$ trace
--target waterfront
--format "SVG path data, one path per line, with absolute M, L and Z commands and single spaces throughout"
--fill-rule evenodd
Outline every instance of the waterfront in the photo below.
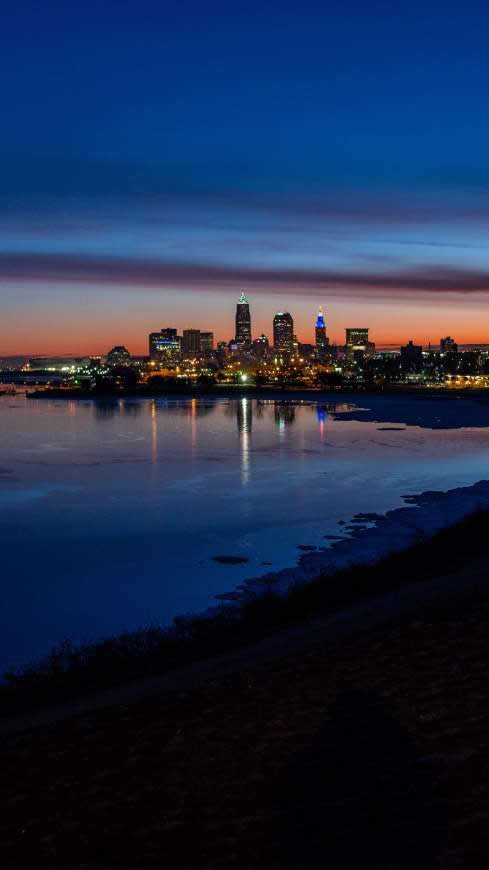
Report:
M 328 546 L 324 535 L 344 534 L 340 524 L 359 512 L 383 512 L 403 505 L 402 494 L 470 485 L 488 476 L 489 408 L 468 400 L 419 401 L 414 398 L 326 397 L 321 402 L 173 398 L 168 400 L 40 401 L 5 396 L 0 399 L 2 442 L 0 485 L 2 564 L 0 667 L 22 663 L 45 653 L 67 636 L 76 643 L 154 622 L 168 623 L 176 614 L 201 610 L 215 603 L 214 596 L 252 577 L 293 565 L 301 552 L 297 546 Z M 234 565 L 219 564 L 212 557 L 225 555 L 248 560 Z

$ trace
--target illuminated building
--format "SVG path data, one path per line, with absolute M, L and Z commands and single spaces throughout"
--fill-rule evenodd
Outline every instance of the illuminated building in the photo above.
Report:
M 201 332 L 197 329 L 188 329 L 183 331 L 182 344 L 182 354 L 185 359 L 193 358 L 200 355 L 201 351 Z
M 161 334 L 164 339 L 169 341 L 173 341 L 177 340 L 177 328 L 161 328 Z
M 316 347 L 317 355 L 319 360 L 323 359 L 327 352 L 329 343 L 329 340 L 326 333 L 326 325 L 321 307 L 320 306 L 315 326 Z
M 364 356 L 373 354 L 375 350 L 375 344 L 369 341 L 368 335 L 369 333 L 369 328 L 346 328 L 346 341 L 345 348 L 347 359 L 358 359 Z
M 79 370 L 90 364 L 90 358 L 45 357 L 30 358 L 24 369 L 32 372 L 39 371 L 58 371 L 63 372 Z M 101 362 L 101 358 L 97 357 L 99 365 Z
M 242 292 L 236 307 L 236 342 L 240 344 L 251 343 L 251 319 L 249 305 L 246 295 Z
M 131 359 L 129 351 L 123 346 L 116 346 L 110 350 L 107 355 L 107 364 L 112 367 L 117 366 L 121 366 L 128 365 Z
M 164 328 L 158 333 L 151 333 L 149 336 L 149 355 L 151 359 L 165 365 L 175 365 L 180 361 L 181 355 L 181 339 L 177 334 L 177 330 L 173 328 Z
M 369 328 L 346 328 L 346 346 L 358 349 L 366 349 L 369 342 L 368 336 L 369 332 Z
M 274 347 L 275 351 L 287 353 L 292 353 L 294 348 L 293 318 L 289 312 L 278 312 L 275 316 L 273 322 L 273 327 Z

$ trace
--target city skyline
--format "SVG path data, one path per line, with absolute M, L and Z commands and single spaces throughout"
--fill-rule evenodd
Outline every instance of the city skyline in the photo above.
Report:
M 297 323 L 303 322 L 305 318 L 303 310 L 297 317 L 295 312 L 288 313 L 283 309 L 270 316 L 267 324 L 263 319 L 257 323 L 254 313 L 250 318 L 251 306 L 248 297 L 242 288 L 239 298 L 234 301 L 234 325 L 231 311 L 229 312 L 227 334 L 220 335 L 212 324 L 208 327 L 209 320 L 204 317 L 206 326 L 194 322 L 191 326 L 188 320 L 172 321 L 174 325 L 170 328 L 166 326 L 151 330 L 143 336 L 138 335 L 130 350 L 131 354 L 137 356 L 145 356 L 148 352 L 148 337 L 153 338 L 161 340 L 162 336 L 167 341 L 170 337 L 165 333 L 180 334 L 191 333 L 196 330 L 211 337 L 215 348 L 219 342 L 231 343 L 238 339 L 238 323 L 239 311 L 247 310 L 248 326 L 244 327 L 245 331 L 251 329 L 250 335 L 252 340 L 265 335 L 273 347 L 274 325 L 276 318 L 284 313 L 293 318 L 293 333 L 300 343 L 318 345 L 318 325 L 320 321 L 327 330 L 327 344 L 342 346 L 345 342 L 345 335 L 352 327 L 333 323 L 328 310 L 320 303 L 315 312 L 308 312 L 308 324 L 305 334 L 298 333 Z M 0 358 L 17 357 L 69 356 L 106 355 L 108 348 L 131 344 L 125 337 L 118 334 L 113 341 L 103 337 L 101 346 L 90 345 L 81 350 L 67 349 L 57 350 L 15 351 L 3 352 L 0 346 Z M 414 341 L 424 347 L 437 346 L 447 332 L 440 324 L 440 335 L 431 337 L 426 341 L 417 340 L 416 334 L 409 333 L 405 341 L 391 342 L 375 341 L 377 350 L 388 349 L 398 350 L 409 341 Z M 489 342 L 458 341 L 459 346 L 486 346 Z M 370 327 L 372 337 L 375 333 L 375 324 Z M 259 329 L 259 323 L 264 324 L 264 329 Z
M 125 306 L 117 305 L 113 308 L 90 291 L 83 295 L 84 317 L 74 316 L 65 300 L 60 308 L 51 308 L 44 300 L 37 311 L 26 305 L 21 317 L 9 310 L 9 296 L 3 280 L 3 298 L 4 306 L 0 336 L 0 356 L 68 355 L 72 354 L 103 353 L 107 346 L 123 343 L 131 346 L 136 354 L 144 354 L 147 341 L 146 337 L 155 322 L 173 322 L 181 333 L 196 317 L 182 312 L 177 302 L 182 298 L 179 294 L 167 296 L 162 293 L 160 302 L 153 291 L 149 295 L 147 304 L 142 308 L 140 302 L 129 297 Z M 448 308 L 445 304 L 434 306 L 423 297 L 416 301 L 416 317 L 410 311 L 410 306 L 400 301 L 382 302 L 375 300 L 347 305 L 333 295 L 327 309 L 329 313 L 328 333 L 332 343 L 342 344 L 344 330 L 348 322 L 370 322 L 378 347 L 398 347 L 412 339 L 423 345 L 436 344 L 442 335 L 456 332 L 462 345 L 480 345 L 489 343 L 489 312 L 475 293 L 461 301 L 454 301 Z M 286 293 L 271 297 L 254 296 L 254 334 L 272 335 L 273 302 L 285 301 L 275 309 L 292 310 L 296 331 L 301 341 L 314 343 L 314 320 L 310 314 L 321 305 L 325 307 L 324 294 L 301 299 Z M 236 305 L 235 291 L 219 292 L 208 290 L 205 295 L 205 309 L 199 316 L 202 330 L 214 331 L 215 341 L 228 341 L 234 332 L 232 307 Z M 15 283 L 10 286 L 12 298 L 16 302 L 26 290 Z M 483 324 L 487 318 L 487 332 Z

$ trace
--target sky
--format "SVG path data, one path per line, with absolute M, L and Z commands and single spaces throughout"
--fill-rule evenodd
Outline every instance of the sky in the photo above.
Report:
M 346 326 L 369 326 L 372 339 L 382 346 L 408 341 L 434 343 L 449 333 L 461 343 L 489 342 L 489 163 L 487 4 L 422 2 L 255 2 L 145 2 L 17 2 L 2 12 L 0 179 L 0 354 L 105 353 L 115 344 L 125 344 L 133 354 L 147 351 L 147 333 L 166 327 L 213 329 L 217 340 L 233 337 L 235 305 L 243 288 L 251 303 L 253 333 L 271 335 L 273 314 L 280 309 L 292 312 L 299 340 L 311 341 L 318 305 L 324 306 L 330 338 L 342 343 Z

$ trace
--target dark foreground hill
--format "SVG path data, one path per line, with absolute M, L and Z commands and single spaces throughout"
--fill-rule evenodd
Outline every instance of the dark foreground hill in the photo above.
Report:
M 23 733 L 4 736 L 0 754 L 0 857 L 3 867 L 90 868 L 267 868 L 446 868 L 487 867 L 489 859 L 489 591 L 484 557 L 474 565 L 459 566 L 450 579 L 450 595 L 443 597 L 443 578 L 434 584 L 437 592 L 404 612 L 392 613 L 383 626 L 357 627 L 340 639 L 305 637 L 302 647 L 262 662 L 250 655 L 234 673 L 210 672 L 195 688 L 170 692 L 70 718 Z

